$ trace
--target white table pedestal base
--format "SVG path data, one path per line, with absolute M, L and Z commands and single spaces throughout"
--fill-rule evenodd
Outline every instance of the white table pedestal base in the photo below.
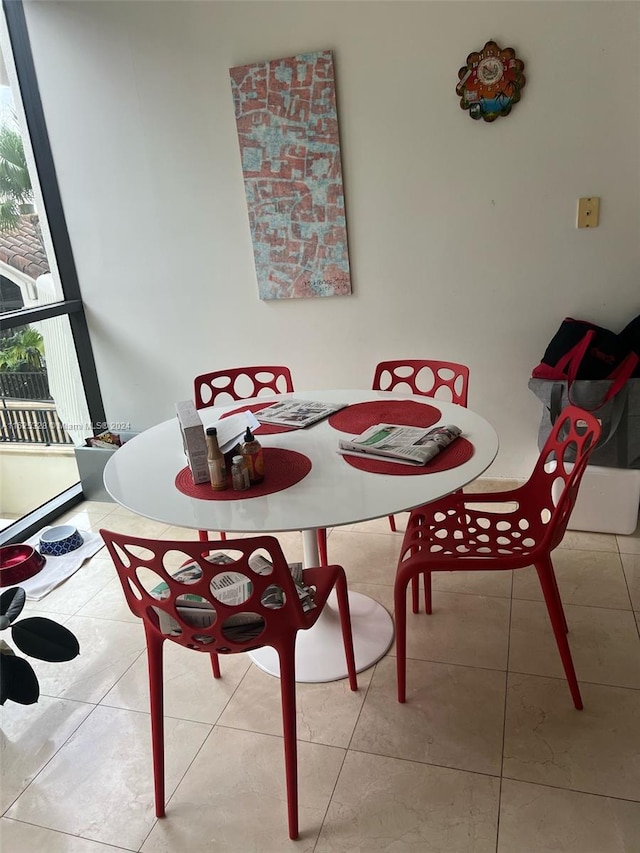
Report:
M 296 681 L 310 683 L 327 682 L 348 677 L 342 635 L 335 593 L 332 593 L 321 615 L 312 629 L 298 631 L 296 643 Z M 375 600 L 360 593 L 349 592 L 349 599 L 356 668 L 358 672 L 365 670 L 382 658 L 391 646 L 394 635 L 393 621 L 388 612 Z M 280 673 L 277 652 L 271 647 L 266 646 L 248 653 L 251 660 L 262 670 L 278 678 Z

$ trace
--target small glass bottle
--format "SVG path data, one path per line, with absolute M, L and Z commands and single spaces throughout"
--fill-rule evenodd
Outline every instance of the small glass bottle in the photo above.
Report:
M 244 437 L 244 442 L 241 449 L 241 453 L 245 461 L 249 474 L 249 479 L 251 484 L 261 483 L 264 478 L 264 453 L 261 445 L 254 437 L 248 426 Z
M 208 452 L 207 457 L 211 487 L 217 491 L 227 489 L 226 469 L 224 457 L 219 447 L 217 439 L 217 431 L 215 427 L 210 427 L 206 429 L 206 436 Z
M 233 489 L 237 491 L 243 491 L 249 488 L 250 484 L 249 476 L 249 472 L 244 459 L 241 455 L 233 456 L 231 472 Z

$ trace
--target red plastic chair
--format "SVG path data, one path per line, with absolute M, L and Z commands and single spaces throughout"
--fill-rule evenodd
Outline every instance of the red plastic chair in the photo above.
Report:
M 414 510 L 411 514 L 401 549 L 394 588 L 398 693 L 399 702 L 406 702 L 406 591 L 409 580 L 422 573 L 426 580 L 427 612 L 431 614 L 431 573 L 435 571 L 478 570 L 510 570 L 535 565 L 575 707 L 583 708 L 566 634 L 568 630 L 552 564 L 551 552 L 561 543 L 590 453 L 595 447 L 601 431 L 599 423 L 593 415 L 575 407 L 567 407 L 560 415 L 542 450 L 532 474 L 527 483 L 512 491 L 466 495 L 460 492 Z M 485 509 L 487 503 L 508 504 L 507 508 Z
M 373 390 L 390 391 L 405 385 L 408 393 L 434 398 L 442 388 L 447 389 L 442 397 L 449 397 L 452 403 L 467 407 L 469 372 L 469 368 L 459 363 L 433 360 L 399 360 L 381 362 L 377 365 L 372 386 Z M 412 590 L 413 612 L 417 613 L 419 609 L 419 599 L 418 577 L 412 581 Z M 392 531 L 396 532 L 395 517 L 389 515 L 389 524 Z
M 143 620 L 146 638 L 149 674 L 155 804 L 157 818 L 165 815 L 163 700 L 163 643 L 168 640 L 210 655 L 214 678 L 220 678 L 218 655 L 244 652 L 267 645 L 277 649 L 280 665 L 289 835 L 292 840 L 298 836 L 297 757 L 295 675 L 295 645 L 297 632 L 313 627 L 335 585 L 351 690 L 357 690 L 357 685 L 345 573 L 338 565 L 303 570 L 303 582 L 315 588 L 315 608 L 305 613 L 278 541 L 270 536 L 224 541 L 161 541 L 140 538 L 100 529 L 121 581 L 127 602 L 132 612 Z M 224 602 L 225 595 L 210 586 L 216 577 L 230 572 L 240 573 L 248 582 L 245 601 L 236 607 Z M 195 565 L 194 578 L 179 580 L 167 571 L 167 555 L 176 560 L 176 552 Z M 247 562 L 256 551 L 274 564 L 268 574 L 255 572 Z M 232 551 L 233 562 L 220 565 L 205 558 L 222 547 Z M 252 626 L 237 626 L 239 613 L 253 615 Z M 150 590 L 163 582 L 166 597 L 160 598 Z M 207 608 L 194 605 L 193 595 L 202 596 Z M 273 609 L 273 593 L 278 595 L 277 609 Z M 150 571 L 156 576 L 149 583 Z
M 231 368 L 212 372 L 198 376 L 194 379 L 194 394 L 196 410 L 213 406 L 218 397 L 225 395 L 231 400 L 240 400 L 258 396 L 266 389 L 274 394 L 283 393 L 290 393 L 294 391 L 293 382 L 289 368 L 282 366 L 254 366 L 250 367 Z M 316 532 L 321 565 L 328 565 L 326 530 L 320 529 Z M 199 537 L 204 542 L 208 537 L 208 532 L 200 530 Z M 226 532 L 220 531 L 221 538 L 226 540 Z
M 455 404 L 467 407 L 469 368 L 464 365 L 452 362 L 432 360 L 395 360 L 380 362 L 376 368 L 372 388 L 376 390 L 388 391 L 396 389 L 400 386 L 406 386 L 407 392 L 432 398 L 438 396 L 442 399 L 448 399 Z M 442 395 L 437 394 L 443 388 L 448 390 Z
M 215 405 L 216 399 L 225 393 L 230 401 L 239 400 L 259 396 L 263 390 L 268 390 L 274 394 L 290 392 L 294 390 L 289 368 L 282 366 L 255 366 L 226 369 L 215 371 L 197 376 L 194 381 L 194 396 L 197 410 Z

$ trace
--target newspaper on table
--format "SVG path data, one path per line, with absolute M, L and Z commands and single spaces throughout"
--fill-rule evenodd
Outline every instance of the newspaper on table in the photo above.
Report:
M 311 425 L 346 407 L 348 403 L 331 403 L 291 399 L 287 399 L 275 403 L 254 413 L 259 422 L 298 428 L 303 428 Z
M 238 606 L 248 601 L 253 589 L 250 579 L 242 573 L 231 571 L 217 574 L 211 584 L 212 593 L 219 601 L 230 606 Z M 216 619 L 215 609 L 208 600 L 199 595 L 184 592 L 176 597 L 176 609 L 183 620 L 193 628 L 209 629 Z M 264 627 L 264 619 L 255 613 L 234 613 L 224 621 L 224 634 L 228 639 L 238 642 L 245 642 L 258 636 Z M 302 563 L 289 563 L 289 569 L 304 612 L 316 608 L 313 598 L 314 588 L 304 585 Z M 278 609 L 284 605 L 284 595 L 280 587 L 274 584 L 266 589 L 261 600 L 262 605 L 269 609 Z M 160 608 L 154 608 L 158 616 L 161 633 L 177 636 L 181 633 L 180 625 L 169 613 Z M 182 583 L 199 580 L 202 574 L 199 564 L 193 562 L 180 568 L 172 577 Z M 271 562 L 258 554 L 253 554 L 248 561 L 251 568 L 259 575 L 268 574 L 272 567 Z M 234 563 L 233 559 L 221 552 L 206 556 L 207 561 L 219 565 Z M 151 595 L 161 600 L 169 598 L 169 586 L 163 582 L 151 590 Z
M 410 465 L 421 466 L 426 464 L 460 435 L 462 430 L 454 425 L 440 425 L 431 429 L 389 424 L 378 424 L 371 427 L 361 434 L 350 439 L 340 439 L 338 452 L 344 455 L 371 456 Z

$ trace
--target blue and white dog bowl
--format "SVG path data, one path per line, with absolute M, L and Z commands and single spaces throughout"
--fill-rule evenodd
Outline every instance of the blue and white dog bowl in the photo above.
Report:
M 83 544 L 83 539 L 77 528 L 71 525 L 54 526 L 40 535 L 39 548 L 41 554 L 49 556 L 62 556 L 75 550 Z

